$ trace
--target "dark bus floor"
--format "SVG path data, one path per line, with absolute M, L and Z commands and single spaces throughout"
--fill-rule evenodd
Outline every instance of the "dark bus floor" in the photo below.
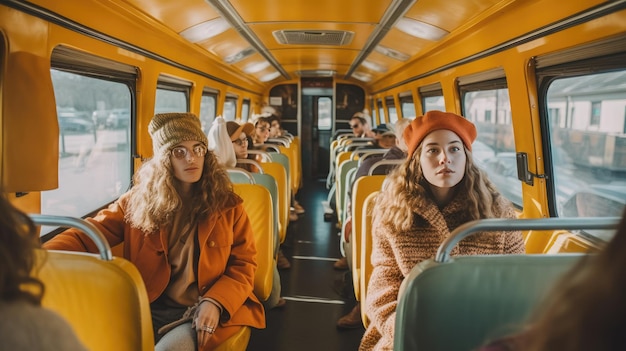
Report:
M 297 198 L 306 211 L 297 221 L 290 223 L 286 239 L 281 248 L 291 263 L 291 269 L 280 271 L 282 290 L 282 295 L 287 301 L 285 308 L 269 310 L 266 315 L 267 328 L 263 330 L 253 329 L 247 351 L 324 351 L 357 350 L 365 328 L 360 328 L 341 331 L 336 328 L 336 321 L 342 316 L 350 311 L 356 302 L 353 297 L 342 297 L 335 281 L 341 281 L 345 272 L 333 270 L 333 264 L 340 256 L 338 230 L 333 222 L 325 222 L 323 208 L 321 202 L 326 200 L 328 191 L 325 187 L 325 180 L 310 180 L 300 189 Z

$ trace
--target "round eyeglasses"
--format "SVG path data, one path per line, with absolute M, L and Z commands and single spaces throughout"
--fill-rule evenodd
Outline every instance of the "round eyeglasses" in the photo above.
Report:
M 246 138 L 244 139 L 238 139 L 233 141 L 231 141 L 235 144 L 239 146 L 247 145 L 248 143 L 248 139 Z
M 183 159 L 187 157 L 190 150 L 183 146 L 176 146 L 178 147 L 174 147 L 171 151 L 171 154 L 174 158 L 179 159 Z M 200 158 L 205 156 L 207 152 L 207 148 L 205 146 L 201 145 L 195 145 L 191 151 L 195 157 L 196 157 Z

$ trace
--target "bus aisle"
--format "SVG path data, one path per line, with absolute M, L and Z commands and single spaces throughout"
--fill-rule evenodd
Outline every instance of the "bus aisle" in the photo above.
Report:
M 335 227 L 335 222 L 324 222 L 324 212 L 321 202 L 326 200 L 328 192 L 324 180 L 305 179 L 303 187 L 299 191 L 298 197 L 306 212 L 295 222 L 290 223 L 285 243 L 280 246 L 291 263 L 291 269 L 280 271 L 282 287 L 282 296 L 288 301 L 284 308 L 267 311 L 267 328 L 263 330 L 253 329 L 247 351 L 259 351 L 263 350 L 282 351 L 292 350 L 311 351 L 323 350 L 328 351 L 357 350 L 365 328 L 360 328 L 340 331 L 336 327 L 337 320 L 352 309 L 355 303 L 354 297 L 342 297 L 336 286 L 336 282 L 342 279 L 345 271 L 333 270 L 333 264 L 340 256 L 338 231 Z

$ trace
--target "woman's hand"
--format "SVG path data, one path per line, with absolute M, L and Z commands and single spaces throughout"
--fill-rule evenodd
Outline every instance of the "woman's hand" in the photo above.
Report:
M 198 349 L 202 349 L 208 342 L 213 335 L 213 334 L 218 327 L 220 315 L 220 310 L 214 303 L 205 300 L 198 306 L 197 315 L 195 322 L 195 326 L 197 333 Z

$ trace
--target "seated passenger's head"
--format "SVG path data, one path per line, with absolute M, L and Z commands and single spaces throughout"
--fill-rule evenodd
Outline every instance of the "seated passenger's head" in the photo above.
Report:
M 406 153 L 408 148 L 403 136 L 404 131 L 408 125 L 412 122 L 412 119 L 406 118 L 401 118 L 394 124 L 393 129 L 396 136 L 396 143 L 397 147 Z
M 415 118 L 405 130 L 403 136 L 408 148 L 408 158 L 418 162 L 423 176 L 431 185 L 441 188 L 450 188 L 460 183 L 466 173 L 466 167 L 472 165 L 471 159 L 468 162 L 468 154 L 465 150 L 471 151 L 471 146 L 477 135 L 476 129 L 473 123 L 462 117 L 453 113 L 438 111 L 428 111 L 425 115 Z
M 155 115 L 148 126 L 148 130 L 152 139 L 154 156 L 162 158 L 168 156 L 173 169 L 175 178 L 183 183 L 190 184 L 199 181 L 203 172 L 208 144 L 207 136 L 202 131 L 200 121 L 196 116 L 190 113 L 164 113 Z
M 281 129 L 280 120 L 277 116 L 272 114 L 268 118 L 269 123 L 270 121 L 270 129 L 269 138 L 275 138 L 281 136 L 282 132 Z
M 254 139 L 255 143 L 260 144 L 265 143 L 269 137 L 270 133 L 270 123 L 267 117 L 259 117 L 255 123 L 255 130 Z
M 380 148 L 390 148 L 396 145 L 396 136 L 394 132 L 389 128 L 387 124 L 381 124 L 376 127 L 371 131 L 374 132 L 374 136 L 375 142 Z
M 254 126 L 250 123 L 245 123 L 241 125 L 238 123 L 233 121 L 229 121 L 225 124 L 237 159 L 244 159 L 248 157 L 248 137 L 252 135 L 254 131 Z
M 368 119 L 370 119 L 366 115 L 361 112 L 356 112 L 351 118 L 349 122 L 352 130 L 353 134 L 360 137 L 370 132 L 371 126 Z

